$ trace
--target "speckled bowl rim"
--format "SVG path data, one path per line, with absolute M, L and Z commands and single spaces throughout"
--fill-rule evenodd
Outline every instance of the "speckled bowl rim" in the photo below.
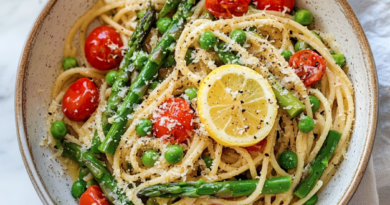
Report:
M 32 151 L 27 136 L 25 110 L 25 106 L 26 96 L 23 92 L 24 84 L 26 78 L 25 74 L 29 60 L 30 51 L 32 44 L 34 38 L 43 21 L 49 13 L 58 0 L 49 0 L 38 17 L 30 32 L 24 47 L 21 58 L 19 63 L 17 79 L 15 91 L 15 117 L 16 121 L 19 147 L 25 166 L 31 181 L 43 204 L 55 204 L 54 200 L 50 197 L 49 193 L 44 185 L 40 176 L 37 171 L 35 163 L 32 157 Z M 365 171 L 370 158 L 371 153 L 374 142 L 377 123 L 378 107 L 378 83 L 376 70 L 373 56 L 367 38 L 361 25 L 356 15 L 347 0 L 338 0 L 345 11 L 346 16 L 355 31 L 368 62 L 370 79 L 372 79 L 373 103 L 371 108 L 373 112 L 369 120 L 369 125 L 367 133 L 369 135 L 365 143 L 362 156 L 353 178 L 338 204 L 339 205 L 346 205 L 352 197 L 360 183 Z

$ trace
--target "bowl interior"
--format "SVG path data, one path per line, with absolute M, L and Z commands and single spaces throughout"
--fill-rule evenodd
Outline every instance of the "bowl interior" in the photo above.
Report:
M 45 204 L 77 204 L 70 194 L 72 182 L 69 176 L 61 171 L 61 164 L 57 161 L 50 158 L 52 154 L 51 149 L 39 146 L 46 134 L 45 118 L 50 100 L 51 88 L 54 84 L 59 66 L 62 60 L 64 41 L 68 31 L 78 18 L 90 8 L 95 1 L 75 0 L 50 0 L 34 27 L 27 42 L 21 61 L 16 89 L 16 116 L 18 127 L 20 147 L 29 174 L 38 193 Z M 355 190 L 365 169 L 372 147 L 376 123 L 377 101 L 377 86 L 376 75 L 372 55 L 362 29 L 346 0 L 330 0 L 326 1 L 318 0 L 296 0 L 297 7 L 310 10 L 314 14 L 316 30 L 334 34 L 336 41 L 344 52 L 350 66 L 349 76 L 355 88 L 356 118 L 352 138 L 347 155 L 332 180 L 320 195 L 318 204 L 346 204 Z

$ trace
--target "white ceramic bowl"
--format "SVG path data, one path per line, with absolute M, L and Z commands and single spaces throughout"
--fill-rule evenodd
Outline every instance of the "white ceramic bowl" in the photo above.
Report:
M 27 40 L 20 62 L 16 87 L 16 121 L 18 130 L 20 150 L 28 173 L 37 192 L 44 204 L 77 204 L 70 194 L 70 189 L 72 182 L 69 176 L 61 172 L 61 164 L 49 159 L 52 153 L 49 149 L 39 146 L 46 133 L 45 117 L 50 100 L 51 89 L 56 78 L 57 70 L 61 61 L 65 37 L 72 25 L 96 1 L 78 0 L 50 0 L 38 18 Z M 336 204 L 347 204 L 358 186 L 366 167 L 371 151 L 375 134 L 378 102 L 377 97 L 377 80 L 375 67 L 371 51 L 362 28 L 350 6 L 346 0 L 295 0 L 298 8 L 306 8 L 314 14 L 316 29 L 329 33 L 333 33 L 337 42 L 345 53 L 350 69 L 349 76 L 355 88 L 356 118 L 352 138 L 346 158 L 331 181 L 319 197 L 319 204 L 331 205 Z

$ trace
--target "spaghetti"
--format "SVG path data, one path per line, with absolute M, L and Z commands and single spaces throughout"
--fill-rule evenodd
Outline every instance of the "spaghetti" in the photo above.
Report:
M 348 149 L 354 117 L 353 87 L 345 72 L 334 60 L 328 49 L 340 52 L 331 35 L 322 34 L 323 42 L 304 26 L 294 21 L 294 17 L 282 12 L 258 10 L 250 8 L 246 15 L 229 19 L 209 20 L 200 18 L 206 10 L 205 1 L 201 0 L 196 6 L 177 42 L 174 53 L 176 63 L 175 67 L 159 69 L 159 77 L 165 79 L 144 98 L 142 103 L 134 107 L 134 111 L 129 118 L 126 130 L 122 136 L 114 155 L 104 154 L 106 166 L 128 199 L 135 204 L 144 204 L 137 194 L 143 189 L 154 185 L 182 181 L 193 181 L 201 179 L 208 182 L 229 180 L 240 175 L 259 180 L 253 192 L 247 196 L 226 199 L 220 198 L 201 198 L 182 197 L 178 200 L 159 198 L 155 199 L 158 204 L 303 204 L 324 187 L 332 178 Z M 195 113 L 199 112 L 196 98 L 189 100 L 183 92 L 188 88 L 199 88 L 199 84 L 209 73 L 217 68 L 220 62 L 216 53 L 202 49 L 198 41 L 200 35 L 209 30 L 233 52 L 239 57 L 239 63 L 254 70 L 266 77 L 271 73 L 281 82 L 283 86 L 305 105 L 304 115 L 296 118 L 291 118 L 283 107 L 279 107 L 274 125 L 266 138 L 266 145 L 263 151 L 251 152 L 243 147 L 231 146 L 224 146 L 214 140 L 196 115 L 192 122 L 196 124 L 191 135 L 180 145 L 184 153 L 181 162 L 173 165 L 167 162 L 161 154 L 152 167 L 143 166 L 142 155 L 146 150 L 157 150 L 162 153 L 167 152 L 169 143 L 153 136 L 147 137 L 140 137 L 136 130 L 138 125 L 142 119 L 152 119 L 162 104 L 174 96 L 180 96 L 188 101 Z M 77 21 L 71 29 L 65 41 L 64 57 L 75 57 L 82 66 L 64 71 L 61 68 L 52 90 L 52 101 L 48 110 L 50 114 L 47 119 L 48 143 L 51 147 L 57 146 L 50 130 L 51 124 L 63 119 L 69 130 L 64 139 L 88 149 L 92 145 L 95 131 L 102 142 L 106 135 L 102 127 L 102 117 L 106 109 L 108 99 L 112 92 L 104 78 L 110 70 L 99 70 L 92 68 L 85 57 L 84 47 L 86 40 L 87 29 L 94 20 L 98 19 L 101 24 L 108 25 L 117 31 L 125 46 L 120 49 L 127 49 L 128 40 L 134 32 L 138 21 L 137 12 L 149 8 L 145 0 L 100 0 Z M 99 102 L 96 110 L 86 121 L 76 122 L 68 119 L 62 112 L 61 103 L 68 88 L 80 77 L 92 78 L 99 91 Z M 281 53 L 285 50 L 295 53 L 294 44 L 295 40 L 307 43 L 326 60 L 326 71 L 317 88 L 311 88 L 303 83 Z M 314 162 L 331 129 L 342 133 L 338 145 L 323 174 L 308 195 L 301 199 L 294 195 L 294 191 L 305 177 L 307 171 L 305 167 Z M 291 186 L 287 192 L 274 194 L 262 194 L 264 184 L 268 178 L 294 175 Z M 278 159 L 284 151 L 291 151 L 297 154 L 297 167 L 287 170 L 280 166 Z M 301 132 L 297 126 L 303 116 L 314 118 L 315 124 L 313 131 L 306 133 Z M 243 46 L 237 43 L 227 35 L 237 29 L 246 30 L 247 41 Z M 320 109 L 313 113 L 309 95 L 315 96 L 320 101 Z M 165 0 L 153 0 L 152 4 L 158 11 L 164 6 Z M 193 60 L 191 64 L 186 64 L 186 54 L 189 48 L 195 49 L 191 54 Z M 212 165 L 208 167 L 204 158 L 205 153 L 212 159 Z M 152 42 L 160 37 L 151 35 L 146 41 Z M 62 151 L 58 151 L 53 157 L 60 157 Z M 255 32 L 247 31 L 251 27 L 256 27 Z M 157 43 L 149 43 L 148 46 L 155 47 Z M 258 33 L 266 38 L 258 38 Z M 67 163 L 74 163 L 62 158 Z

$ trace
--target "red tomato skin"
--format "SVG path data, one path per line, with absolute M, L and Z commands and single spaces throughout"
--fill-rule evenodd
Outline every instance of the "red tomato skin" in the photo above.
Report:
M 121 61 L 123 57 L 121 47 L 123 46 L 123 42 L 121 41 L 120 36 L 116 31 L 116 30 L 108 26 L 99 26 L 92 31 L 87 38 L 85 44 L 85 54 L 88 62 L 95 68 L 99 70 L 105 70 L 115 68 L 119 66 Z
M 303 83 L 307 86 L 311 86 L 315 84 L 320 81 L 326 70 L 326 60 L 321 56 L 317 53 L 311 50 L 301 50 L 293 55 L 290 59 L 289 64 L 295 71 L 295 72 L 300 78 Z
M 257 4 L 257 9 L 262 10 L 266 9 L 267 10 L 278 11 L 282 12 L 285 8 L 283 7 L 286 7 L 290 10 L 287 10 L 287 13 L 290 13 L 293 9 L 295 4 L 295 0 L 256 0 Z
M 249 152 L 262 152 L 260 153 L 264 152 L 265 148 L 267 144 L 267 140 L 266 138 L 264 139 L 258 143 L 254 145 L 249 147 L 245 147 L 245 149 Z
M 84 77 L 84 78 L 79 79 L 72 84 L 68 89 L 65 94 L 63 98 L 62 105 L 62 110 L 66 117 L 73 121 L 84 121 L 95 111 L 98 106 L 99 102 L 99 93 L 97 88 L 94 82 L 88 78 Z
M 92 185 L 94 186 L 91 186 L 84 192 L 80 198 L 80 202 L 79 205 L 109 205 L 109 201 L 108 200 L 104 195 L 100 187 L 96 185 Z
M 167 100 L 163 104 L 158 107 L 157 111 L 154 112 L 153 117 L 153 132 L 156 137 L 162 138 L 164 142 L 169 142 L 172 144 L 181 143 L 187 139 L 191 134 L 194 128 L 194 123 L 192 123 L 192 120 L 195 116 L 195 114 L 188 103 L 182 98 L 171 98 Z
M 215 16 L 219 18 L 227 19 L 228 18 L 232 18 L 233 14 L 235 16 L 241 16 L 248 12 L 248 6 L 250 2 L 250 0 L 206 0 L 206 7 L 209 12 L 210 12 Z

